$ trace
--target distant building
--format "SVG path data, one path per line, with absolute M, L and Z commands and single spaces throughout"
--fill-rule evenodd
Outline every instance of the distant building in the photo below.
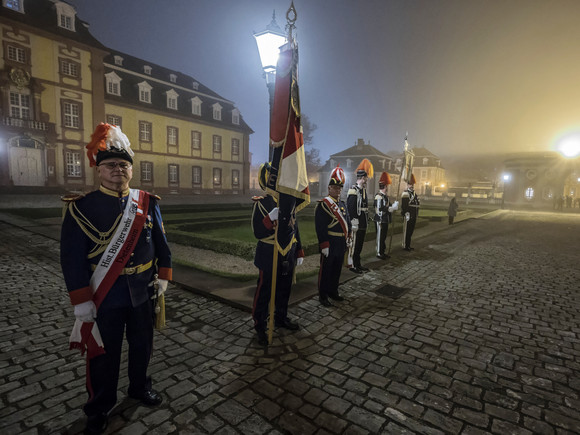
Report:
M 6 1 L 2 3 L 0 21 L 1 38 L 0 75 L 0 187 L 40 187 L 73 190 L 91 190 L 95 184 L 94 170 L 89 167 L 84 148 L 97 124 L 103 121 L 119 125 L 127 135 L 135 152 L 132 186 L 159 193 L 234 194 L 249 192 L 250 163 L 249 136 L 253 133 L 234 104 L 198 82 L 192 77 L 105 47 L 89 33 L 87 24 L 78 18 L 73 6 L 58 0 Z
M 414 147 L 412 150 L 414 154 L 414 160 L 413 173 L 416 179 L 415 189 L 418 194 L 427 196 L 436 195 L 442 191 L 445 187 L 446 181 L 445 169 L 442 167 L 440 158 L 424 147 Z
M 392 157 L 378 150 L 369 143 L 365 143 L 363 138 L 359 138 L 352 147 L 331 155 L 324 165 L 319 169 L 320 179 L 318 195 L 322 197 L 327 195 L 328 180 L 333 169 L 338 165 L 344 170 L 346 178 L 345 191 L 356 182 L 356 169 L 363 159 L 368 159 L 373 165 L 375 176 L 368 181 L 367 190 L 369 197 L 373 198 L 378 190 L 378 181 L 380 174 L 384 171 L 388 172 L 392 179 L 393 185 L 397 186 L 400 170 L 400 162 L 397 170 L 395 163 Z

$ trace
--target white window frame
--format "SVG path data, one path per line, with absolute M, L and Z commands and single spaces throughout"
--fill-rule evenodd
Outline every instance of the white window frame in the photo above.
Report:
M 14 118 L 23 119 L 30 119 L 31 107 L 31 103 L 30 94 L 28 93 L 17 92 L 13 90 L 10 90 L 9 95 L 10 113 L 10 117 Z
M 213 119 L 221 121 L 222 119 L 222 106 L 218 103 L 216 103 L 212 105 L 213 111 Z
M 192 84 L 192 89 L 194 90 L 198 90 L 199 86 L 199 83 L 195 81 Z
M 214 186 L 221 186 L 222 184 L 222 169 L 220 168 L 213 168 L 213 175 L 212 177 Z
M 236 125 L 239 125 L 240 121 L 240 112 L 236 107 L 232 112 L 232 123 Z
M 174 74 L 170 74 L 169 77 L 171 83 L 176 83 L 177 77 L 178 76 Z
M 119 127 L 122 128 L 122 119 L 119 115 L 111 114 L 107 114 L 106 116 L 106 120 L 108 124 L 114 125 Z
M 214 153 L 221 153 L 222 151 L 222 137 L 219 135 L 213 135 L 212 144 L 212 149 Z
M 178 128 L 173 126 L 168 126 L 167 129 L 167 144 L 170 146 L 177 146 L 178 144 Z
M 80 106 L 78 103 L 64 102 L 63 105 L 63 123 L 65 127 L 69 128 L 73 128 L 77 129 L 80 128 Z
M 202 184 L 202 167 L 200 166 L 193 166 L 192 169 L 192 184 L 198 186 Z
M 152 140 L 152 123 L 145 121 L 140 120 L 139 123 L 139 140 L 142 142 L 151 142 Z
M 232 156 L 239 156 L 240 152 L 240 140 L 237 138 L 232 138 L 231 145 L 231 150 Z
M 167 108 L 173 110 L 177 110 L 178 106 L 178 98 L 179 94 L 174 90 L 172 89 L 166 92 L 167 100 Z
M 81 155 L 81 151 L 73 151 L 67 150 L 65 153 L 65 159 L 66 171 L 67 177 L 75 178 L 79 178 L 82 176 Z
M 239 187 L 240 183 L 240 173 L 239 169 L 232 169 L 232 187 Z M 237 177 L 237 182 L 235 182 L 235 181 Z
M 109 73 L 105 74 L 106 82 L 106 92 L 111 95 L 121 96 L 120 85 L 122 79 L 113 71 Z
M 8 59 L 9 60 L 20 63 L 26 63 L 27 59 L 26 58 L 26 51 L 24 48 L 15 46 L 13 45 L 9 45 L 7 46 L 8 56 L 7 55 Z
M 58 2 L 54 5 L 57 11 L 57 23 L 58 27 L 75 32 L 75 20 L 76 12 L 74 8 L 70 5 L 63 2 Z
M 123 66 L 123 61 L 124 61 L 123 57 L 118 55 L 114 55 L 114 61 L 115 65 L 122 66 Z
M 79 69 L 78 64 L 69 61 L 65 59 L 61 59 L 60 62 L 61 73 L 67 76 L 76 78 L 79 77 Z
M 152 182 L 153 180 L 153 162 L 147 161 L 142 161 L 141 164 L 141 172 L 140 170 L 141 176 L 141 182 Z
M 178 184 L 179 182 L 179 165 L 175 164 L 169 164 L 168 167 L 168 182 L 171 184 Z
M 139 92 L 139 101 L 142 102 L 146 103 L 151 104 L 151 93 L 152 87 L 148 82 L 144 81 L 138 84 Z
M 146 65 L 142 68 L 144 68 L 144 73 L 148 75 L 151 75 L 152 69 L 152 67 L 147 65 Z
M 202 101 L 198 96 L 191 98 L 192 110 L 192 114 L 194 115 L 201 116 L 202 114 L 201 109 Z
M 191 142 L 192 150 L 201 150 L 201 143 L 202 133 L 199 131 L 192 131 L 191 134 Z

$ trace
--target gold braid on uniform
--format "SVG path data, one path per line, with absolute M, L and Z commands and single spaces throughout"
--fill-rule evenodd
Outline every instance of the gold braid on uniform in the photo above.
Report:
M 107 232 L 101 232 L 83 215 L 74 202 L 69 202 L 68 209 L 71 215 L 75 220 L 83 232 L 95 245 L 86 257 L 89 259 L 93 258 L 105 251 L 112 238 L 114 230 L 116 229 L 122 216 L 122 213 L 119 214 L 112 226 Z

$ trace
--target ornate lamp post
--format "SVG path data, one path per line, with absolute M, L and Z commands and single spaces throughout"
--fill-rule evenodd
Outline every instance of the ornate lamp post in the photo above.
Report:
M 270 117 L 272 113 L 273 106 L 275 83 L 276 69 L 279 53 L 279 48 L 286 43 L 286 36 L 282 30 L 278 25 L 275 18 L 275 10 L 273 13 L 272 20 L 265 30 L 254 33 L 261 61 L 265 79 L 269 94 Z M 269 147 L 269 161 L 272 157 L 272 148 Z

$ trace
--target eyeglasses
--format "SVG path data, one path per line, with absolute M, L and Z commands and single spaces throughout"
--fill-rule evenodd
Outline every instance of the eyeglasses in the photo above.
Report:
M 126 162 L 106 162 L 98 165 L 99 166 L 105 166 L 108 170 L 113 170 L 118 167 L 123 170 L 131 169 L 132 165 L 130 163 Z

